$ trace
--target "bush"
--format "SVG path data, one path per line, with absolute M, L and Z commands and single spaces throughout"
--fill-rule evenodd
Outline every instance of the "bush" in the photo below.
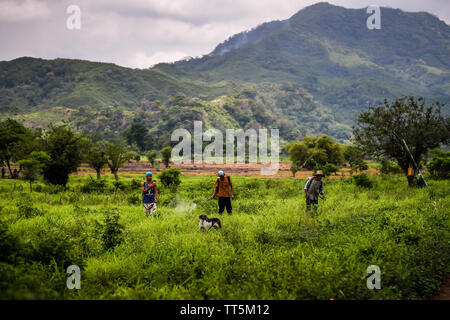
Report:
M 130 189 L 133 190 L 140 189 L 141 185 L 141 181 L 136 179 L 132 179 L 130 182 Z
M 127 202 L 132 205 L 139 205 L 142 201 L 141 197 L 138 194 L 134 193 L 130 195 L 127 198 Z
M 19 212 L 19 216 L 25 218 L 31 218 L 37 216 L 43 215 L 43 212 L 37 208 L 33 206 L 33 203 L 29 200 L 24 200 L 19 202 L 18 202 L 16 206 L 17 206 Z
M 105 188 L 106 188 L 107 184 L 106 180 L 103 179 L 99 180 L 92 178 L 92 176 L 89 176 L 89 178 L 87 182 L 80 187 L 80 191 L 83 193 L 102 192 L 104 192 Z
M 427 167 L 431 174 L 435 177 L 443 178 L 444 179 L 450 176 L 450 151 L 448 152 L 444 152 L 437 148 L 433 149 L 430 153 L 432 156 L 432 160 L 428 163 Z
M 97 222 L 97 228 L 98 228 L 103 242 L 103 246 L 105 250 L 112 250 L 118 245 L 123 242 L 123 231 L 124 227 L 119 223 L 119 217 L 120 219 L 119 211 L 116 207 L 111 209 L 105 209 L 104 214 L 103 224 Z
M 353 176 L 353 181 L 355 185 L 366 188 L 373 188 L 374 183 L 373 182 L 367 174 L 363 173 L 364 174 L 361 174 Z
M 177 168 L 173 168 L 171 169 L 165 170 L 159 175 L 159 179 L 160 179 L 163 186 L 168 188 L 175 189 L 181 184 L 180 174 L 181 174 L 180 170 Z
M 380 162 L 381 164 L 381 173 L 385 174 L 394 173 L 401 173 L 402 171 L 402 170 L 398 165 L 396 162 L 387 160 L 386 158 L 382 158 Z
M 118 190 L 123 191 L 127 189 L 126 184 L 121 181 L 114 181 L 113 183 L 114 189 L 117 193 Z
M 322 170 L 324 174 L 324 175 L 328 176 L 332 173 L 335 173 L 339 171 L 338 167 L 332 164 L 329 163 L 324 165 L 319 165 L 317 166 L 315 171 L 320 170 Z

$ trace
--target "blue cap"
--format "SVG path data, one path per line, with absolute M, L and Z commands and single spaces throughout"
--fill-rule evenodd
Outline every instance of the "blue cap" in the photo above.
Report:
M 152 172 L 147 172 L 146 175 L 146 177 L 151 176 L 152 176 Z
M 218 175 L 221 176 L 219 177 L 224 176 L 224 172 L 222 170 L 218 172 Z

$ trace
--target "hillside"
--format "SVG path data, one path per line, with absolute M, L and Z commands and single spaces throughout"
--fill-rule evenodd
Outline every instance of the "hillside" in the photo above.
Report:
M 189 73 L 200 73 L 208 80 L 237 80 L 249 82 L 269 81 L 274 82 L 291 81 L 308 90 L 316 100 L 344 115 L 339 121 L 350 123 L 355 111 L 366 108 L 368 103 L 376 103 L 386 98 L 390 99 L 403 95 L 420 95 L 446 102 L 450 101 L 450 27 L 434 16 L 427 13 L 409 13 L 389 8 L 381 8 L 381 30 L 367 30 L 366 23 L 368 16 L 365 9 L 347 9 L 324 3 L 319 3 L 302 10 L 287 20 L 264 24 L 250 31 L 236 35 L 218 46 L 212 53 L 201 58 L 177 62 L 176 67 Z
M 388 8 L 381 8 L 382 30 L 367 30 L 366 25 L 367 15 L 365 9 L 347 9 L 325 3 L 320 3 L 301 10 L 287 20 L 267 22 L 251 30 L 235 35 L 217 46 L 211 53 L 200 58 L 180 61 L 172 64 L 160 64 L 144 70 L 126 68 L 111 64 L 68 59 L 45 60 L 26 57 L 0 63 L 0 120 L 10 116 L 23 121 L 30 127 L 44 127 L 51 123 L 65 122 L 78 129 L 107 136 L 123 131 L 136 121 L 143 122 L 148 125 L 158 144 L 168 143 L 171 132 L 178 127 L 192 127 L 192 120 L 203 120 L 207 128 L 239 127 L 243 128 L 278 127 L 284 141 L 298 139 L 307 134 L 328 134 L 342 142 L 349 142 L 351 127 L 358 112 L 387 98 L 392 99 L 405 95 L 421 96 L 444 103 L 450 103 L 450 27 L 429 13 L 410 13 Z

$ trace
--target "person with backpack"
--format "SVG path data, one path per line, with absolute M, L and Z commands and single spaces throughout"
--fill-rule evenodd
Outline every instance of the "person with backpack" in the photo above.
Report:
M 143 201 L 143 205 L 145 210 L 146 215 L 151 215 L 155 213 L 156 211 L 156 205 L 158 196 L 158 192 L 157 188 L 156 183 L 155 181 L 152 181 L 152 172 L 147 172 L 146 175 L 146 181 L 142 182 L 141 185 Z
M 210 201 L 218 194 L 219 214 L 222 215 L 223 213 L 226 206 L 228 215 L 232 215 L 232 210 L 231 199 L 234 199 L 234 190 L 232 182 L 230 177 L 225 175 L 222 170 L 218 172 L 218 177 L 215 183 L 215 191 L 209 199 Z M 231 188 L 231 193 L 230 191 Z
M 313 175 L 313 177 L 308 179 L 306 183 L 304 188 L 306 199 L 306 211 L 309 212 L 312 205 L 314 213 L 316 213 L 318 208 L 318 199 L 320 194 L 322 199 L 326 199 L 323 188 L 323 181 L 321 180 L 324 176 L 323 172 L 320 170 Z

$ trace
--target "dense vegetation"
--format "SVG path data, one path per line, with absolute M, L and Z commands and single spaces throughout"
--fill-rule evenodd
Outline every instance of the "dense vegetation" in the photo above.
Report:
M 325 179 L 326 201 L 320 204 L 318 215 L 313 218 L 305 213 L 303 190 L 304 179 L 272 179 L 233 177 L 235 188 L 234 215 L 222 217 L 223 229 L 198 232 L 198 216 L 203 213 L 217 217 L 217 201 L 207 201 L 194 208 L 193 203 L 207 198 L 213 190 L 214 177 L 183 177 L 177 192 L 159 185 L 159 208 L 156 217 L 146 217 L 140 204 L 139 176 L 122 176 L 118 189 L 111 175 L 99 183 L 95 178 L 71 176 L 66 192 L 40 182 L 35 184 L 34 193 L 28 193 L 25 182 L 9 179 L 0 181 L 0 298 L 77 299 L 375 299 L 414 299 L 432 296 L 437 292 L 443 276 L 450 271 L 450 214 L 449 180 L 429 180 L 430 187 L 426 189 L 409 189 L 400 176 L 385 175 L 367 178 L 371 184 L 358 187 L 356 179 Z M 68 290 L 66 286 L 66 268 L 70 265 L 81 266 L 81 290 Z M 369 290 L 366 286 L 366 270 L 369 265 L 378 265 L 381 269 L 381 290 Z

